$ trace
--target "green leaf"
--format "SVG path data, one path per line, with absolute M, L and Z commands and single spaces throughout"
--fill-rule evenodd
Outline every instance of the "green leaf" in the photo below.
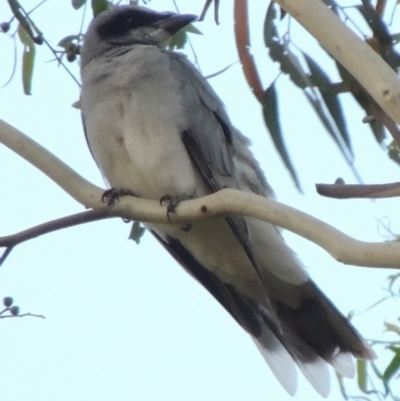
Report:
M 274 82 L 268 87 L 264 94 L 263 105 L 263 117 L 275 146 L 299 191 L 302 192 L 301 185 L 289 155 L 287 149 L 283 136 L 279 117 L 277 93 Z
M 400 277 L 400 273 L 395 273 L 397 274 L 389 275 L 387 278 L 389 281 L 388 291 L 392 294 L 390 295 L 394 295 L 393 287 L 395 283 Z
M 22 8 L 17 0 L 8 0 L 8 3 L 15 17 L 18 21 L 21 26 L 27 31 L 28 35 L 30 35 L 32 39 L 35 35 L 31 26 L 29 22 L 20 10 Z
M 304 91 L 305 95 L 317 114 L 322 123 L 339 147 L 345 159 L 356 177 L 360 180 L 358 173 L 352 165 L 353 159 L 353 155 L 350 148 L 350 142 L 343 116 L 340 116 L 341 109 L 337 99 L 334 94 L 327 94 L 327 100 L 329 107 L 325 104 L 325 100 L 320 91 L 315 88 L 310 76 L 304 69 L 302 64 L 296 55 L 289 47 L 289 43 L 285 37 L 280 37 L 276 24 L 277 18 L 277 6 L 271 2 L 267 12 L 264 24 L 264 40 L 266 45 L 269 49 L 269 54 L 272 59 L 280 64 L 280 68 L 282 72 L 288 74 L 293 83 Z M 336 117 L 331 116 L 332 112 Z
M 108 8 L 108 1 L 106 0 L 91 0 L 91 4 L 93 13 L 94 18 L 95 17 Z
M 300 88 L 304 89 L 311 86 L 311 82 L 309 81 L 306 73 L 303 69 L 296 56 L 286 46 L 282 45 L 276 45 L 272 47 L 271 46 L 269 54 L 276 61 L 280 63 L 280 68 L 283 73 L 288 74 L 293 83 Z
M 86 2 L 86 0 L 72 0 L 72 7 L 76 10 L 82 7 Z
M 371 367 L 372 365 L 373 370 L 377 377 L 381 380 L 383 385 L 384 385 L 385 391 L 385 398 L 390 392 L 390 388 L 387 383 L 384 380 L 383 374 L 380 372 L 378 368 L 374 362 L 371 362 Z M 370 390 L 369 393 L 373 393 L 378 394 L 380 393 L 376 390 Z
M 338 62 L 336 60 L 336 64 L 339 73 L 343 80 L 344 86 L 348 87 L 351 93 L 355 99 L 365 111 L 367 115 L 371 115 L 371 106 L 374 101 L 370 96 L 361 86 L 358 82 L 349 71 Z M 375 137 L 379 144 L 383 142 L 386 137 L 385 129 L 382 123 L 378 121 L 376 121 L 368 124 L 370 127 Z
M 391 350 L 395 352 L 395 354 L 388 366 L 386 368 L 383 374 L 383 380 L 388 384 L 389 382 L 398 371 L 399 373 L 400 367 L 400 348 L 390 347 Z
M 384 322 L 385 329 L 388 331 L 394 332 L 395 333 L 399 335 L 400 335 L 400 326 L 396 325 L 392 323 L 386 322 Z
M 183 28 L 181 29 L 171 37 L 170 41 L 168 46 L 170 50 L 179 49 L 180 49 L 184 48 L 186 43 L 187 43 L 187 35 Z
M 22 73 L 24 94 L 29 95 L 31 95 L 31 91 L 33 74 L 35 55 L 35 48 L 31 49 L 27 48 L 24 50 L 23 57 L 23 63 L 22 61 L 23 66 Z
M 187 42 L 188 38 L 187 33 L 191 33 L 203 35 L 201 34 L 203 33 L 192 24 L 190 24 L 181 29 L 171 37 L 168 48 L 171 50 L 184 48 Z
M 274 22 L 277 18 L 277 9 L 276 5 L 272 0 L 267 11 L 264 23 L 264 42 L 267 48 L 274 44 L 274 41 L 279 39 L 278 31 Z
M 136 242 L 136 244 L 139 244 L 141 239 L 143 236 L 146 229 L 142 226 L 140 222 L 134 220 L 129 237 L 129 239 L 130 239 Z
M 20 23 L 18 26 L 18 35 L 20 39 L 24 46 L 24 49 L 22 61 L 22 77 L 24 94 L 31 95 L 31 90 L 33 74 L 35 56 L 36 50 L 35 45 L 32 38 Z
M 34 47 L 34 43 L 32 37 L 22 24 L 19 24 L 18 27 L 18 35 L 22 44 L 27 47 Z
M 332 82 L 327 74 L 323 70 L 310 56 L 303 52 L 304 56 L 312 75 L 311 79 L 314 84 L 318 83 L 318 87 L 322 86 L 328 90 L 320 90 L 320 93 L 337 127 L 342 139 L 342 141 L 333 134 L 333 138 L 350 164 L 353 162 L 353 150 L 352 152 L 350 137 L 338 95 L 329 91 L 329 87 Z
M 369 123 L 369 125 L 372 131 L 377 142 L 380 144 L 386 139 L 386 133 L 384 125 L 380 122 L 378 121 L 374 121 L 376 122 Z
M 359 360 L 361 359 L 357 360 L 357 379 L 358 385 L 361 391 L 365 393 L 369 393 L 369 391 L 367 385 L 367 381 L 368 377 L 367 372 L 367 365 L 365 360 Z
M 314 109 L 320 119 L 322 123 L 330 134 L 335 139 L 338 144 L 340 144 L 340 140 L 337 134 L 335 125 L 333 126 L 328 114 L 326 112 L 323 104 L 320 99 L 316 90 L 313 86 L 309 77 L 302 67 L 296 56 L 287 48 L 285 56 L 293 67 L 301 77 L 301 79 L 304 84 L 302 88 L 308 100 Z M 346 151 L 346 147 L 340 146 L 343 154 L 350 165 L 351 163 L 351 156 Z
M 264 24 L 264 41 L 267 48 L 269 48 L 269 54 L 272 59 L 280 64 L 280 68 L 283 73 L 288 74 L 291 80 L 299 87 L 303 89 L 311 84 L 307 83 L 306 76 L 300 64 L 297 60 L 295 55 L 291 52 L 284 40 L 279 35 L 275 22 L 277 19 L 277 6 L 272 1 L 268 8 Z
M 296 57 L 290 51 L 286 45 L 282 43 L 282 40 L 279 35 L 275 22 L 277 19 L 277 6 L 272 1 L 268 8 L 264 24 L 264 41 L 268 49 L 269 47 L 269 54 L 272 59 L 280 64 L 280 68 L 283 73 L 288 74 L 291 80 L 300 88 L 304 88 L 308 85 L 305 79 L 305 74 L 301 69 L 301 65 L 296 61 Z

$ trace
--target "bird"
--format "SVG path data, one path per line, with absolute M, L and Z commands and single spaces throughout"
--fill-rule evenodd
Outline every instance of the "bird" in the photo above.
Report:
M 233 126 L 222 101 L 205 78 L 183 53 L 168 50 L 169 41 L 173 35 L 196 20 L 196 15 L 154 11 L 146 7 L 134 5 L 113 5 L 92 20 L 84 37 L 80 59 L 82 84 L 80 100 L 82 118 L 86 139 L 93 157 L 110 188 L 121 189 L 140 198 L 169 201 L 168 211 L 173 213 L 181 200 L 203 197 L 228 187 L 270 198 L 275 195 L 250 148 L 250 140 Z M 179 225 L 145 223 L 146 227 L 179 264 L 212 295 L 250 336 L 281 385 L 292 396 L 296 393 L 298 368 L 321 396 L 327 397 L 330 391 L 330 365 L 344 377 L 355 377 L 354 358 L 373 360 L 376 356 L 372 348 L 311 279 L 304 265 L 285 241 L 279 229 L 270 223 L 253 218 L 235 215 L 197 221 L 185 227 Z

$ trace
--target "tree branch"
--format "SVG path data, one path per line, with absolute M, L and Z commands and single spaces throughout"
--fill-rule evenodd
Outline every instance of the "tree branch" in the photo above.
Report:
M 400 197 L 400 182 L 394 182 L 394 183 L 367 185 L 350 185 L 342 183 L 328 184 L 316 184 L 316 190 L 320 195 L 339 199 L 358 198 L 379 198 Z
M 94 185 L 82 177 L 63 162 L 43 147 L 14 127 L 0 119 L 0 142 L 36 167 L 62 188 L 72 197 L 80 203 L 89 208 L 98 208 L 105 205 L 100 201 L 104 190 Z
M 342 263 L 371 267 L 387 267 L 400 268 L 400 244 L 395 242 L 371 243 L 355 240 L 329 225 L 311 216 L 267 198 L 253 194 L 232 189 L 226 189 L 205 197 L 182 202 L 177 209 L 177 213 L 172 213 L 167 217 L 167 208 L 154 200 L 148 200 L 127 196 L 105 209 L 101 199 L 104 190 L 100 189 L 84 179 L 45 149 L 14 128 L 0 120 L 0 141 L 40 169 L 43 173 L 47 175 L 69 194 L 86 206 L 90 208 L 108 210 L 103 218 L 118 217 L 145 222 L 185 225 L 201 219 L 238 214 L 263 220 L 292 231 L 324 248 L 335 258 Z
M 397 75 L 382 58 L 344 23 L 320 0 L 275 0 L 280 6 L 294 18 L 337 60 L 348 70 L 376 101 L 396 122 L 400 125 L 400 81 Z
M 12 235 L 0 237 L 0 248 L 5 247 L 6 249 L 0 257 L 0 266 L 2 265 L 14 247 L 26 241 L 61 229 L 68 228 L 73 226 L 117 216 L 111 216 L 110 211 L 108 207 L 102 207 L 104 208 L 94 209 L 76 214 L 49 221 L 22 231 Z

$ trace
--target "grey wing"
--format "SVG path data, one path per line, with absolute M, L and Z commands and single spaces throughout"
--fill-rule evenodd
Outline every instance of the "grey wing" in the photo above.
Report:
M 82 113 L 81 112 L 81 117 L 82 125 L 86 142 L 93 159 L 96 163 L 98 166 L 97 160 L 96 162 L 95 156 L 92 151 L 90 145 L 88 138 L 87 129 L 85 123 L 85 119 Z
M 229 286 L 207 273 L 207 279 L 201 273 L 204 269 L 194 268 L 195 263 L 187 258 L 188 252 L 171 240 L 162 243 L 188 271 L 203 284 L 250 334 L 276 376 L 290 394 L 294 394 L 297 381 L 293 363 L 293 359 L 314 384 L 322 395 L 326 390 L 327 370 L 321 358 L 314 353 L 307 344 L 295 337 L 290 346 L 276 309 L 276 302 L 271 299 L 263 275 L 251 247 L 246 219 L 241 216 L 231 216 L 226 219 L 236 237 L 243 247 L 258 277 L 265 294 L 264 305 L 257 304 L 236 291 L 234 286 Z M 188 153 L 211 191 L 215 192 L 227 187 L 241 190 L 234 160 L 239 142 L 243 140 L 231 125 L 220 100 L 202 76 L 182 56 L 176 55 L 173 64 L 174 72 L 181 77 L 185 95 L 186 119 L 186 128 L 180 133 Z M 258 192 L 264 195 L 269 192 L 264 186 L 263 177 L 254 159 L 248 154 L 251 167 L 257 176 L 254 183 L 258 184 Z M 300 360 L 301 354 L 312 355 L 312 364 Z M 240 156 L 245 157 L 247 152 L 242 151 Z
M 232 126 L 221 102 L 211 87 L 195 68 L 182 55 L 171 53 L 172 67 L 175 73 L 181 77 L 182 86 L 181 90 L 185 92 L 185 106 L 186 128 L 181 133 L 182 140 L 190 156 L 211 192 L 216 192 L 224 188 L 241 189 L 238 179 L 234 161 L 235 153 L 235 146 L 239 141 L 244 139 Z M 244 249 L 261 282 L 263 281 L 260 269 L 255 260 L 249 239 L 249 233 L 246 221 L 242 216 L 229 216 L 226 220 Z M 276 318 L 274 308 L 265 290 L 265 301 L 272 314 Z M 263 179 L 262 174 L 256 164 L 258 176 Z M 279 319 L 275 320 L 274 326 L 279 328 Z M 265 191 L 264 188 L 260 188 L 260 192 Z
M 288 367 L 287 354 L 281 349 L 280 355 L 281 361 L 275 360 L 276 354 L 273 350 L 279 349 L 278 341 L 282 344 L 308 379 L 320 394 L 326 395 L 329 390 L 329 375 L 325 362 L 328 361 L 345 375 L 352 376 L 351 360 L 349 353 L 368 359 L 374 356 L 368 346 L 355 330 L 309 278 L 294 254 L 285 244 L 276 228 L 269 224 L 237 216 L 233 216 L 226 219 L 245 250 L 265 290 L 267 311 L 260 305 L 247 305 L 246 310 L 254 312 L 255 319 L 263 328 L 262 332 L 254 336 L 261 352 L 278 377 L 282 372 L 282 364 Z M 193 66 L 182 57 L 176 54 L 172 64 L 175 72 L 181 76 L 182 86 L 181 90 L 185 92 L 186 126 L 180 133 L 188 153 L 212 193 L 226 187 L 247 190 L 266 196 L 271 196 L 271 192 L 258 165 L 248 148 L 248 143 L 232 126 L 221 102 L 213 90 Z M 231 288 L 219 288 L 219 293 L 229 305 L 239 305 Z M 230 310 L 220 301 L 243 326 L 243 322 L 235 309 Z M 273 244 L 268 256 L 264 251 L 267 243 Z M 278 254 L 278 259 L 274 258 L 273 253 Z M 281 383 L 288 382 L 281 377 Z

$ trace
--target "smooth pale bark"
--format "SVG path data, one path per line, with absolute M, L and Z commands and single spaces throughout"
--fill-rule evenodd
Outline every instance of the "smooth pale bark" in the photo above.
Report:
M 201 219 L 234 214 L 239 214 L 257 218 L 292 231 L 317 244 L 323 248 L 339 261 L 346 264 L 373 267 L 387 267 L 400 268 L 400 244 L 396 242 L 372 243 L 357 241 L 329 225 L 311 216 L 297 210 L 274 201 L 254 194 L 231 189 L 225 189 L 212 195 L 197 199 L 182 202 L 177 209 L 177 213 L 171 213 L 168 220 L 165 206 L 161 206 L 158 201 L 141 199 L 132 197 L 124 197 L 108 208 L 109 212 L 104 218 L 112 216 L 121 217 L 144 222 L 153 222 L 171 224 L 183 224 Z M 62 188 L 71 196 L 83 205 L 95 209 L 105 209 L 101 199 L 104 190 L 90 183 L 41 146 L 18 130 L 0 119 L 0 142 L 15 152 L 35 166 Z
M 390 116 L 393 120 L 400 124 L 400 79 L 388 65 L 366 42 L 359 37 L 343 22 L 337 17 L 335 13 L 320 0 L 275 0 L 282 8 L 302 25 L 332 56 L 348 69 L 351 73 L 375 100 Z

